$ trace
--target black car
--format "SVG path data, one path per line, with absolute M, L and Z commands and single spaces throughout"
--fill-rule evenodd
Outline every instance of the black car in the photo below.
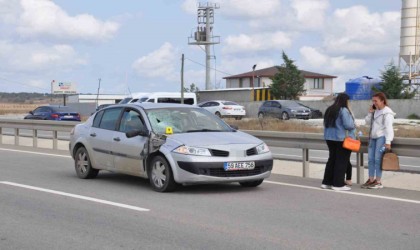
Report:
M 302 103 L 298 103 L 302 106 L 311 110 L 311 114 L 310 118 L 314 119 L 318 118 L 322 118 L 323 117 L 323 113 L 318 109 L 312 108 L 308 106 L 302 104 Z
M 69 107 L 67 106 L 52 105 L 48 106 L 41 106 L 32 111 L 30 111 L 28 115 L 24 117 L 24 119 L 43 120 L 47 120 L 68 121 L 81 121 L 80 114 Z

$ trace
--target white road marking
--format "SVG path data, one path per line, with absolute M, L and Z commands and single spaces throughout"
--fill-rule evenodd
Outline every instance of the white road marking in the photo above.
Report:
M 320 187 L 316 187 L 301 185 L 287 183 L 281 182 L 269 181 L 265 180 L 264 183 L 280 185 L 287 186 L 302 188 L 316 190 L 325 192 L 326 191 L 335 192 L 339 192 L 343 194 L 361 196 L 376 198 L 389 200 L 406 202 L 411 203 L 420 204 L 420 201 L 418 200 L 403 199 L 394 197 L 376 195 L 370 194 L 360 193 L 349 191 L 337 191 L 326 189 L 321 189 Z
M 53 154 L 38 152 L 28 151 L 22 150 L 8 149 L 4 148 L 0 148 L 0 150 L 7 151 L 15 152 L 26 153 L 39 155 L 52 156 L 56 157 L 71 158 L 71 156 L 69 155 L 63 155 Z
M 4 181 L 0 181 L 0 184 L 8 185 L 18 187 L 34 190 L 64 196 L 94 202 L 122 208 L 138 211 L 143 212 L 147 212 L 151 210 L 149 209 L 143 208 L 129 205 L 125 204 L 108 201 L 90 197 L 84 196 L 58 191 L 31 186 L 17 183 Z

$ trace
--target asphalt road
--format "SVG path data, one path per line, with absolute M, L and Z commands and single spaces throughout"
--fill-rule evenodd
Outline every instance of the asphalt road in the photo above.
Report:
M 417 249 L 420 245 L 420 192 L 386 188 L 379 190 L 362 190 L 356 187 L 349 193 L 319 190 L 319 180 L 273 175 L 258 188 L 244 188 L 236 184 L 189 186 L 182 187 L 174 193 L 158 193 L 151 190 L 147 180 L 102 171 L 97 178 L 92 180 L 81 180 L 75 176 L 72 159 L 67 156 L 51 155 L 14 151 L 0 147 L 0 249 L 215 249 L 367 249 L 373 247 L 377 249 Z

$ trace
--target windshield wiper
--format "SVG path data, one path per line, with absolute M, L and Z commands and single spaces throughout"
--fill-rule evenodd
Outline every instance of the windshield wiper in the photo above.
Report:
M 187 133 L 194 132 L 223 132 L 222 130 L 218 130 L 206 129 L 201 129 L 197 130 L 188 130 Z

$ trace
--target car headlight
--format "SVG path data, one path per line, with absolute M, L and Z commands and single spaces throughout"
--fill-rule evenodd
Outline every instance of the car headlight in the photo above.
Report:
M 265 153 L 270 152 L 269 147 L 268 148 L 267 144 L 263 143 L 256 147 L 258 154 L 262 154 Z
M 296 113 L 298 111 L 296 110 L 292 110 L 294 109 L 290 110 L 292 113 Z
M 211 155 L 210 151 L 206 148 L 190 147 L 183 145 L 173 150 L 173 152 L 186 155 L 190 155 L 207 156 L 211 156 Z

